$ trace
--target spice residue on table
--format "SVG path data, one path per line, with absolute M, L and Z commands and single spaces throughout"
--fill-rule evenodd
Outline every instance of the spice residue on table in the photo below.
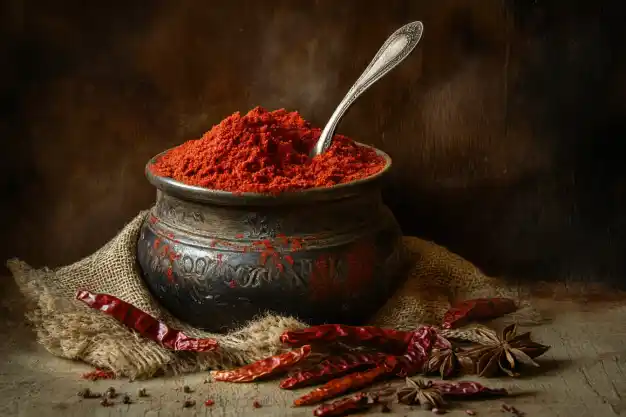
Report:
M 256 107 L 243 116 L 238 112 L 228 117 L 198 139 L 189 141 L 167 152 L 152 165 L 151 170 L 157 176 L 168 177 L 185 184 L 237 193 L 250 192 L 273 194 L 319 187 L 327 187 L 369 177 L 381 171 L 386 165 L 385 159 L 370 148 L 360 146 L 348 137 L 335 135 L 331 146 L 326 152 L 311 159 L 307 156 L 321 134 L 321 129 L 313 127 L 296 112 L 289 112 L 283 109 L 271 111 Z

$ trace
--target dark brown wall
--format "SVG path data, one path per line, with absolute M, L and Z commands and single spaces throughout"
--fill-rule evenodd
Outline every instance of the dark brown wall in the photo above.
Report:
M 0 257 L 19 256 L 36 265 L 68 263 L 97 249 L 139 210 L 150 206 L 155 193 L 142 176 L 145 160 L 165 148 L 197 136 L 231 113 L 259 105 L 300 110 L 305 117 L 321 125 L 388 35 L 406 21 L 423 20 L 425 35 L 414 55 L 361 98 L 340 126 L 341 132 L 384 149 L 394 157 L 395 170 L 385 194 L 406 232 L 434 239 L 463 254 L 492 273 L 539 278 L 592 276 L 621 282 L 626 269 L 622 256 L 626 248 L 625 173 L 622 141 L 626 140 L 626 68 L 623 54 L 624 16 L 617 1 L 516 1 L 392 0 L 373 2 L 355 0 L 281 1 L 188 0 L 184 1 L 66 1 L 5 0 L 0 13 L 2 24 L 0 77 L 2 214 Z

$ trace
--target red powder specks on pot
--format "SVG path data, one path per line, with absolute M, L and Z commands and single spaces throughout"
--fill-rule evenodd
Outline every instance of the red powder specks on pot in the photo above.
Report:
M 333 295 L 337 295 L 336 268 L 335 269 L 336 260 L 328 255 L 320 255 L 314 262 L 310 277 L 309 288 L 309 295 L 312 300 L 319 301 L 328 301 Z
M 327 187 L 368 177 L 380 172 L 385 167 L 385 160 L 372 149 L 359 146 L 346 136 L 336 135 L 328 151 L 310 160 L 307 156 L 319 137 L 321 130 L 313 127 L 297 113 L 284 110 L 269 111 L 257 106 L 244 116 L 238 112 L 228 117 L 198 139 L 189 141 L 171 150 L 157 160 L 151 169 L 155 175 L 172 178 L 185 184 L 233 192 L 278 193 L 320 187 Z
M 376 252 L 375 247 L 373 242 L 366 240 L 362 240 L 352 245 L 345 254 L 345 260 L 347 264 L 347 272 L 345 284 L 347 292 L 353 294 L 358 294 L 361 289 L 366 288 L 371 285 L 374 275 Z

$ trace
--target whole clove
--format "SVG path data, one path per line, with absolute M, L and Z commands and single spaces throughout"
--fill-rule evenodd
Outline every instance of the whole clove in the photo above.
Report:
M 132 402 L 130 396 L 127 394 L 124 395 L 122 400 L 123 404 L 131 404 Z
M 183 407 L 186 408 L 190 408 L 195 406 L 196 405 L 196 401 L 192 399 L 186 399 L 183 404 Z
M 117 397 L 117 393 L 114 387 L 109 387 L 105 392 L 105 397 L 112 399 Z

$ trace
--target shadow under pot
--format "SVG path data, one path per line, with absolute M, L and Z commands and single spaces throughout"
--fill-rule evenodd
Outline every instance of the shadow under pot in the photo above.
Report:
M 179 319 L 196 327 L 215 332 L 229 331 L 266 312 L 296 317 L 310 324 L 330 323 L 361 324 L 384 304 L 403 277 L 404 264 L 401 231 L 391 212 L 381 201 L 380 179 L 389 170 L 390 158 L 378 150 L 388 160 L 385 169 L 372 177 L 341 185 L 280 194 L 276 196 L 252 193 L 234 193 L 191 186 L 152 174 L 149 167 L 160 155 L 152 159 L 146 167 L 146 176 L 157 189 L 157 201 L 141 227 L 138 245 L 138 258 L 144 280 L 149 290 L 162 306 Z

